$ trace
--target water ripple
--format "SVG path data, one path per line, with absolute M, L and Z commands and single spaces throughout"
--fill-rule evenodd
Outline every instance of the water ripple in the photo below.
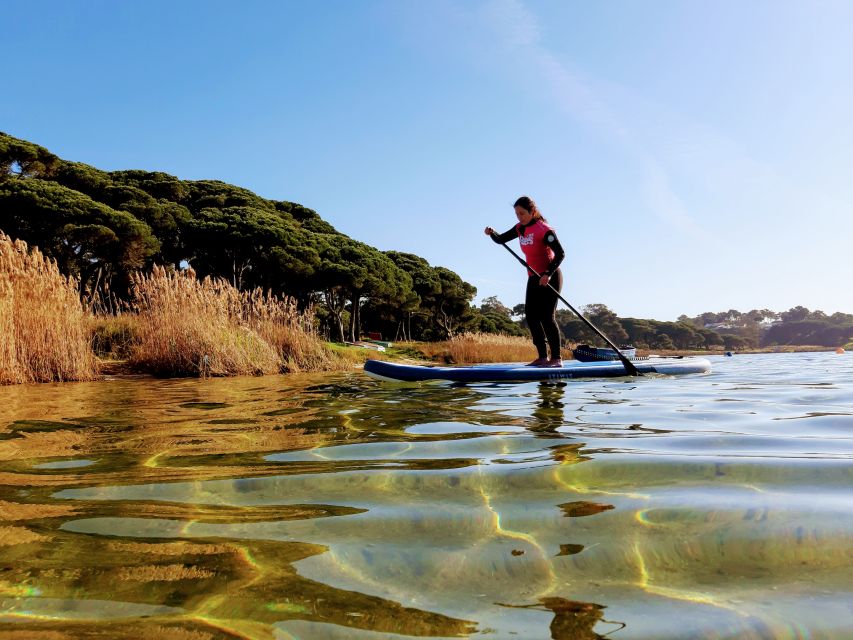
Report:
M 385 385 L 358 373 L 221 380 L 140 380 L 0 389 L 0 625 L 49 637 L 73 628 L 83 635 L 194 637 L 366 638 L 420 637 L 684 638 L 847 638 L 853 550 L 853 357 L 818 353 L 717 358 L 710 375 L 517 384 Z

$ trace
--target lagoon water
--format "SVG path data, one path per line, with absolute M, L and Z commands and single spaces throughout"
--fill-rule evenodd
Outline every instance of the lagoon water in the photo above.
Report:
M 519 384 L 399 385 L 376 382 L 362 373 L 206 380 L 121 379 L 90 383 L 0 388 L 0 634 L 32 633 L 34 637 L 182 638 L 349 638 L 454 637 L 583 639 L 768 638 L 853 638 L 853 354 L 811 353 L 713 357 L 713 373 L 679 378 L 654 377 Z

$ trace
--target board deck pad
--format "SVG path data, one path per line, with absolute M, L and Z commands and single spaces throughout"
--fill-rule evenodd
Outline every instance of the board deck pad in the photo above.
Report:
M 620 377 L 628 375 L 621 361 L 605 361 L 583 362 L 573 360 L 565 361 L 562 367 L 532 367 L 519 363 L 484 364 L 469 366 L 434 366 L 410 365 L 379 360 L 368 360 L 364 366 L 365 372 L 379 379 L 410 382 L 432 380 L 444 380 L 465 382 L 558 380 L 563 379 L 610 377 Z M 652 357 L 631 362 L 641 374 L 683 375 L 709 372 L 711 368 L 710 360 L 698 357 Z

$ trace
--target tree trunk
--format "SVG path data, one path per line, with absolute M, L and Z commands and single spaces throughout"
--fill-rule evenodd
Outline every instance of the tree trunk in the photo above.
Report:
M 436 315 L 436 321 L 441 329 L 445 332 L 448 340 L 453 338 L 453 317 L 444 310 L 443 304 L 440 306 Z
M 350 316 L 349 336 L 350 341 L 354 342 L 358 340 L 360 336 L 360 293 L 354 291 L 351 296 L 351 300 L 352 306 Z
M 323 292 L 326 305 L 335 320 L 335 326 L 337 329 L 337 337 L 341 343 L 345 341 L 344 329 L 342 317 L 344 299 L 340 294 L 333 290 L 327 290 Z

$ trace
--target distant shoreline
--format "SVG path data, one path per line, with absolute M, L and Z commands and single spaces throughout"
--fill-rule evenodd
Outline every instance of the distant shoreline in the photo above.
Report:
M 646 349 L 637 349 L 637 356 L 659 355 L 664 356 L 712 356 L 717 355 L 722 356 L 729 352 L 734 355 L 747 354 L 799 353 L 804 352 L 834 352 L 837 347 L 832 347 L 809 345 L 783 345 L 779 346 L 756 348 L 750 348 L 731 350 L 720 349 L 710 350 L 668 350 Z

